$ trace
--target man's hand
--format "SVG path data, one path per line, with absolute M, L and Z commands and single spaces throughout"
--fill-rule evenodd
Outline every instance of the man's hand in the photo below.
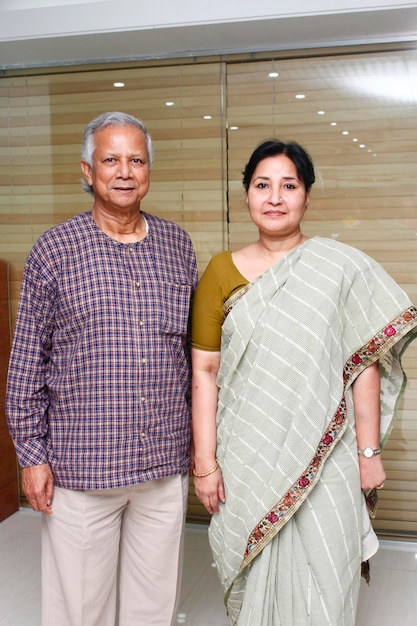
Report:
M 29 503 L 34 510 L 42 512 L 46 514 L 51 514 L 52 510 L 51 506 L 53 494 L 53 476 L 49 464 L 42 464 L 40 465 L 26 467 L 22 469 L 22 488 L 26 496 Z

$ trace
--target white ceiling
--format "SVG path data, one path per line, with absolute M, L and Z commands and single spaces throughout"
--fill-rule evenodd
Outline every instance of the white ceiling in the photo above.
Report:
M 95 62 L 225 54 L 240 52 L 285 50 L 302 48 L 370 43 L 415 41 L 417 46 L 417 6 L 332 14 L 301 15 L 297 17 L 283 17 L 264 19 L 248 19 L 230 22 L 171 26 L 151 26 L 115 32 L 93 32 L 55 36 L 51 34 L 35 37 L 8 39 L 4 36 L 0 38 L 0 69 L 86 63 Z M 8 29 L 4 19 L 8 16 L 7 11 L 0 14 L 0 19 L 3 23 L 3 31 Z

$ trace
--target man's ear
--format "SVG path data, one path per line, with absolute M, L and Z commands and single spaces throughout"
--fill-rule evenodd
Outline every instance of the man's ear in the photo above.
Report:
M 86 162 L 85 161 L 81 161 L 80 166 L 81 164 L 81 169 L 84 177 L 90 186 L 91 184 L 92 186 L 92 169 L 90 165 Z

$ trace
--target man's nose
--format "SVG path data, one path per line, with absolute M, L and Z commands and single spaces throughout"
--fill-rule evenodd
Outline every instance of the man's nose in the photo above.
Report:
M 129 160 L 127 159 L 121 159 L 119 160 L 118 175 L 124 178 L 129 178 L 131 173 L 131 165 Z

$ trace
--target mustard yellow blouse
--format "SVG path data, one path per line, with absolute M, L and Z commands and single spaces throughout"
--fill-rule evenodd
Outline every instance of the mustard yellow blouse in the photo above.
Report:
M 233 262 L 231 252 L 225 251 L 212 258 L 200 280 L 195 293 L 192 314 L 192 346 L 199 349 L 209 351 L 219 351 L 221 342 L 221 332 L 223 321 L 223 304 L 235 291 L 248 284 L 248 280 L 240 274 Z

